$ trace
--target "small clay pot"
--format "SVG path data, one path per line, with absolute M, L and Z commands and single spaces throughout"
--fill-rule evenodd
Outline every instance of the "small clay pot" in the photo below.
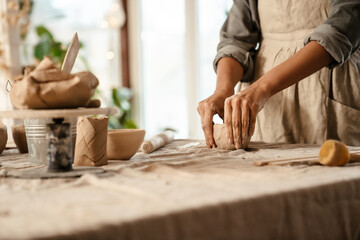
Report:
M 20 153 L 28 153 L 28 148 L 26 136 L 25 130 L 25 126 L 22 124 L 18 124 L 20 125 L 16 125 L 12 126 L 12 135 L 15 143 Z
M 107 140 L 107 160 L 129 160 L 136 153 L 144 139 L 145 135 L 145 130 L 139 129 L 117 129 L 113 130 L 109 130 Z
M 2 153 L 6 146 L 7 141 L 8 137 L 7 133 L 7 129 L 6 125 L 4 125 L 0 120 L 0 154 Z

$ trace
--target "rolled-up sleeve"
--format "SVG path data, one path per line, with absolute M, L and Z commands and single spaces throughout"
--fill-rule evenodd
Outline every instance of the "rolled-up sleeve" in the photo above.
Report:
M 214 68 L 216 72 L 218 61 L 224 57 L 231 57 L 237 60 L 241 64 L 244 69 L 244 75 L 241 81 L 252 81 L 254 70 L 254 62 L 253 58 L 255 54 L 257 45 L 260 39 L 260 30 L 259 21 L 256 4 L 256 1 L 248 0 L 234 0 L 234 3 L 222 28 L 220 34 L 220 41 L 218 45 L 217 52 L 214 62 Z
M 329 67 L 330 69 L 347 61 L 355 51 L 359 50 L 360 46 L 360 0 L 332 0 L 330 14 L 327 20 L 316 28 L 313 33 L 312 33 L 306 37 L 304 43 L 306 44 L 311 41 L 316 41 L 326 49 L 329 54 L 336 60 Z

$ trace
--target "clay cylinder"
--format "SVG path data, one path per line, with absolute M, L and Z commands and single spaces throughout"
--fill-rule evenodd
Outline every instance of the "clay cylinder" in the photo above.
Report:
M 0 154 L 2 153 L 6 146 L 7 141 L 8 137 L 7 133 L 7 129 L 6 125 L 4 125 L 0 120 Z
M 172 131 L 167 130 L 150 138 L 143 142 L 141 148 L 144 153 L 150 153 L 164 146 L 174 140 L 174 132 Z
M 79 166 L 99 166 L 108 164 L 107 158 L 106 151 L 107 146 L 108 124 L 108 117 L 92 118 L 94 117 L 81 117 L 78 122 L 77 129 L 77 136 L 76 141 L 75 154 L 74 165 Z
M 25 128 L 24 124 L 18 124 L 20 125 L 16 125 L 12 126 L 12 135 L 15 143 L 20 153 L 28 153 L 28 148 L 26 136 Z

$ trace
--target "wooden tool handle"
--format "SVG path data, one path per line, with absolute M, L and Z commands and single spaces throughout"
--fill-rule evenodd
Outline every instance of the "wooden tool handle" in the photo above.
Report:
M 319 163 L 319 157 L 317 156 L 310 156 L 306 157 L 290 158 L 277 159 L 273 159 L 257 160 L 252 163 L 256 166 L 275 165 L 280 166 L 292 164 L 304 164 L 313 165 Z M 360 151 L 352 151 L 354 152 L 350 152 L 350 162 L 360 162 Z
M 350 162 L 360 162 L 360 154 L 352 153 L 350 153 Z
M 310 156 L 308 157 L 304 157 L 292 158 L 274 159 L 270 159 L 260 160 L 254 161 L 254 165 L 257 166 L 262 166 L 267 165 L 273 163 L 287 162 L 292 161 L 300 161 L 311 160 L 318 159 L 318 157 L 316 156 Z

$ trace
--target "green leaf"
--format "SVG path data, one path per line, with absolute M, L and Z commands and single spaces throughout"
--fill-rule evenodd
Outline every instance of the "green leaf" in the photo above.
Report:
M 127 116 L 127 112 L 123 112 L 121 116 L 120 114 L 119 121 L 122 125 L 125 121 L 126 121 L 128 117 Z
M 132 97 L 132 93 L 131 89 L 125 88 L 113 88 L 111 93 L 112 95 L 112 105 L 117 107 L 119 110 L 119 114 L 116 115 L 118 116 L 111 116 L 115 118 L 111 119 L 109 117 L 109 128 L 131 128 L 129 129 L 137 128 L 136 124 L 132 121 L 131 116 L 131 105 L 130 101 Z
M 56 42 L 52 45 L 51 52 L 53 55 L 54 56 L 61 57 L 62 52 L 61 48 L 61 44 L 57 42 Z
M 49 42 L 47 41 L 42 41 L 35 45 L 34 50 L 34 55 L 38 60 L 42 60 L 44 57 L 45 56 L 50 56 L 51 46 Z
M 126 129 L 137 129 L 137 125 L 131 120 L 127 120 L 126 122 L 125 120 L 124 127 Z
M 118 92 L 116 88 L 113 88 L 112 91 L 112 96 L 113 104 L 118 107 L 120 107 L 120 103 L 118 97 Z
M 40 25 L 36 27 L 36 31 L 38 36 L 41 37 L 46 37 L 50 39 L 50 40 L 54 40 L 54 37 L 53 36 L 47 28 L 42 25 Z

